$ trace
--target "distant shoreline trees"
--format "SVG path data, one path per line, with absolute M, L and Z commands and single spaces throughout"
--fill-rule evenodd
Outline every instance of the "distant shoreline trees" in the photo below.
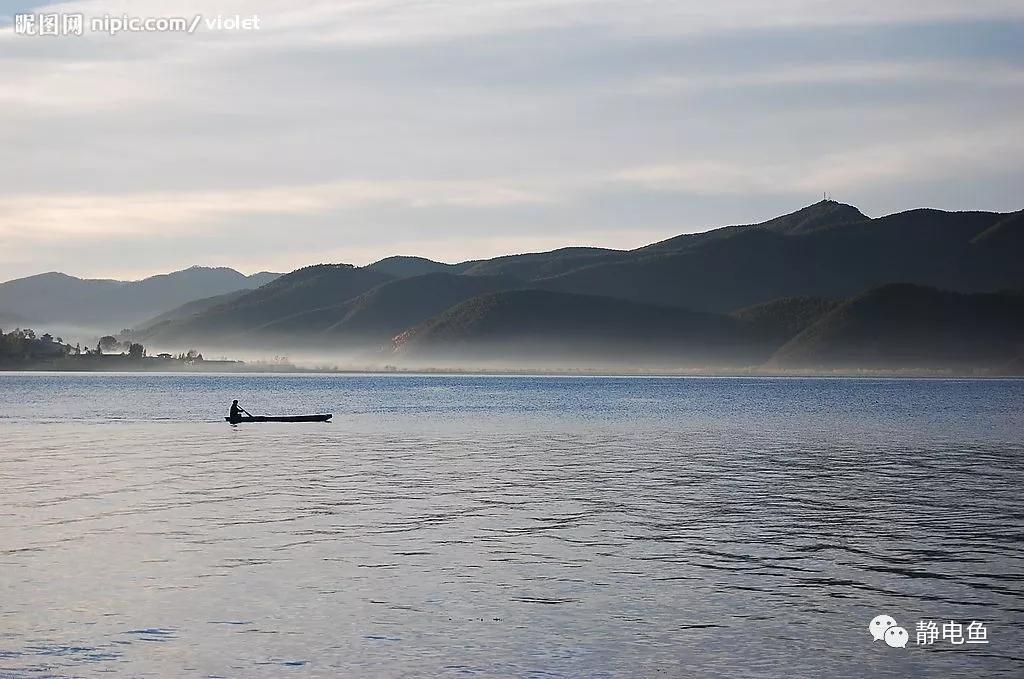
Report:
M 108 335 L 100 338 L 98 342 L 96 352 L 100 354 L 113 351 L 120 346 L 120 343 L 116 337 Z
M 58 370 L 63 371 L 175 369 L 174 364 L 181 364 L 182 368 L 197 369 L 205 366 L 218 366 L 243 365 L 245 362 L 226 359 L 207 361 L 201 352 L 194 348 L 176 355 L 166 353 L 150 356 L 142 342 L 120 341 L 112 336 L 105 336 L 99 339 L 94 349 L 84 348 L 80 344 L 72 345 L 64 343 L 62 338 L 46 333 L 39 335 L 30 328 L 17 328 L 9 333 L 0 328 L 0 369 Z
M 0 328 L 0 362 L 23 362 L 33 360 L 58 358 L 66 355 L 72 351 L 71 347 L 63 344 L 59 337 L 56 341 L 48 332 L 38 337 L 34 330 L 17 328 L 7 334 Z

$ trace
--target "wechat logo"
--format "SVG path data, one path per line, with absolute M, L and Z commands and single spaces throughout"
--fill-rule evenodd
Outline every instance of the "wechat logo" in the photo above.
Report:
M 876 615 L 869 624 L 869 630 L 874 641 L 882 640 L 889 646 L 895 648 L 905 648 L 909 640 L 909 635 L 906 629 L 898 625 L 894 618 L 888 615 Z

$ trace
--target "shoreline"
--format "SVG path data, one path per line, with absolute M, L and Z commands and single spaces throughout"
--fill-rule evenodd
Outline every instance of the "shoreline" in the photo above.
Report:
M 313 367 L 242 364 L 232 368 L 221 365 L 169 368 L 165 366 L 73 367 L 60 367 L 39 365 L 24 367 L 0 365 L 0 374 L 89 374 L 208 375 L 212 376 L 247 375 L 281 376 L 286 375 L 376 375 L 422 376 L 543 377 L 673 378 L 694 378 L 749 379 L 768 378 L 817 379 L 837 378 L 850 379 L 922 379 L 1011 380 L 1024 379 L 1024 375 L 995 373 L 987 371 L 967 372 L 912 369 L 898 370 L 775 370 L 741 369 L 727 370 L 659 369 L 563 368 L 468 368 L 430 367 L 408 368 L 370 366 L 346 368 Z

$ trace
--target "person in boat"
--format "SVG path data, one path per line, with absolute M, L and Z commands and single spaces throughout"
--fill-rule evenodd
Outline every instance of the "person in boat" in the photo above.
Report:
M 239 419 L 242 417 L 242 413 L 247 413 L 244 409 L 240 408 L 238 400 L 233 400 L 230 409 L 229 417 L 232 419 Z

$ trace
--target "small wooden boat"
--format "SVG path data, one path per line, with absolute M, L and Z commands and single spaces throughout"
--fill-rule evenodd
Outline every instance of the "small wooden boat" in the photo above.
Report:
M 320 414 L 316 415 L 284 416 L 253 416 L 225 417 L 226 421 L 233 424 L 253 422 L 327 422 L 332 418 L 333 414 Z

